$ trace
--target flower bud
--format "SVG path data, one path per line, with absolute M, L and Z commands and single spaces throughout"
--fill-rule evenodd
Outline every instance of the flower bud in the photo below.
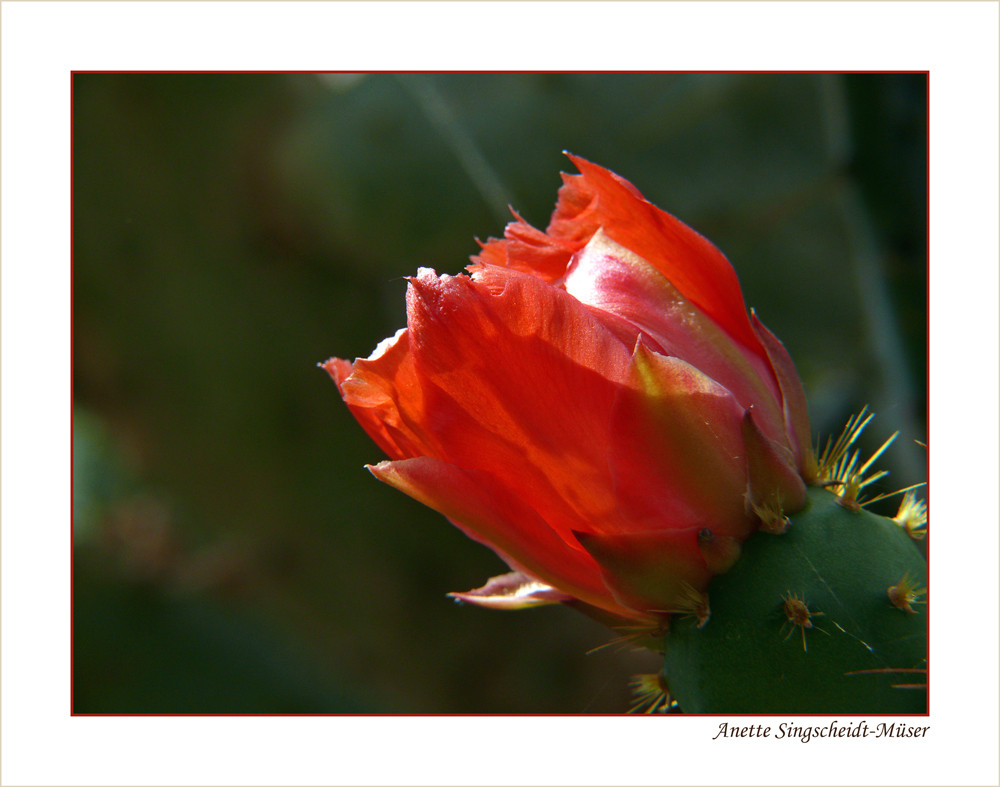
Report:
M 571 156 L 581 174 L 565 176 L 553 218 L 544 233 L 515 216 L 502 238 L 485 243 L 465 274 L 448 277 L 423 268 L 409 281 L 406 328 L 380 344 L 369 357 L 352 363 L 334 358 L 324 364 L 354 416 L 390 459 L 369 468 L 378 478 L 444 514 L 465 533 L 493 549 L 513 570 L 476 591 L 454 595 L 467 602 L 505 609 L 559 601 L 588 606 L 604 618 L 651 621 L 690 607 L 690 598 L 738 559 L 741 543 L 761 527 L 779 533 L 788 514 L 802 507 L 816 471 L 802 386 L 785 348 L 745 307 L 734 269 L 716 247 L 677 219 L 647 202 L 629 182 L 590 162 Z

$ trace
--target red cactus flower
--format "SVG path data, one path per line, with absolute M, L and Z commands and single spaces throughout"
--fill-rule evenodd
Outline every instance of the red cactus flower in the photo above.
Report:
M 466 274 L 449 277 L 424 268 L 408 281 L 407 326 L 354 364 L 334 357 L 324 364 L 353 415 L 391 459 L 368 468 L 375 476 L 445 515 L 468 535 L 492 548 L 514 571 L 458 598 L 485 606 L 512 608 L 559 601 L 580 603 L 617 617 L 648 622 L 670 612 L 691 611 L 713 575 L 726 570 L 738 557 L 741 543 L 757 529 L 782 530 L 786 514 L 801 508 L 815 471 L 805 399 L 799 379 L 786 349 L 745 307 L 734 269 L 718 249 L 680 221 L 646 201 L 630 183 L 591 162 L 570 155 L 581 174 L 563 176 L 557 207 L 545 233 L 515 217 L 502 238 L 485 243 Z

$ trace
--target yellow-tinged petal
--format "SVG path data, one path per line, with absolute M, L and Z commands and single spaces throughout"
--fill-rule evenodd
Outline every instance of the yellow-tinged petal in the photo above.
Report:
M 708 377 L 729 391 L 743 408 L 754 406 L 760 427 L 770 438 L 787 442 L 782 406 L 782 395 L 767 356 L 757 347 L 751 349 L 737 342 L 688 299 L 659 271 L 646 260 L 612 240 L 599 229 L 583 249 L 575 255 L 564 281 L 565 290 L 584 303 L 620 317 L 640 331 L 646 346 L 660 354 L 680 359 L 695 366 Z
M 741 428 L 743 410 L 729 391 L 686 362 L 651 351 L 640 339 L 633 354 L 631 385 L 620 392 L 611 416 L 611 443 L 608 456 L 614 477 L 619 516 L 629 524 L 618 530 L 697 529 L 708 527 L 718 535 L 745 538 L 756 529 L 755 520 L 745 511 L 744 498 L 747 483 L 746 460 Z

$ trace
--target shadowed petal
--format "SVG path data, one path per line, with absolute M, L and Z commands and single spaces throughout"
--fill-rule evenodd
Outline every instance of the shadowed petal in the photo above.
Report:
M 712 575 L 699 547 L 698 538 L 699 528 L 687 528 L 623 534 L 577 534 L 580 542 L 601 567 L 604 580 L 616 598 L 624 605 L 651 613 L 674 612 L 685 595 L 685 585 L 701 590 L 706 587 Z
M 766 437 L 757 426 L 753 410 L 748 408 L 743 417 L 743 433 L 747 456 L 749 502 L 751 506 L 765 522 L 766 529 L 775 532 L 782 532 L 784 523 L 782 515 L 796 512 L 804 506 L 807 496 L 806 485 L 795 467 L 795 458 L 789 448 Z M 774 522 L 774 516 L 780 517 Z
M 812 445 L 807 403 L 802 383 L 790 355 L 780 340 L 771 333 L 757 317 L 755 313 L 751 313 L 754 328 L 765 349 L 779 384 L 783 400 L 783 411 L 788 437 L 796 451 L 798 468 L 803 478 L 809 483 L 815 482 L 817 475 L 816 460 Z
M 424 504 L 442 513 L 471 537 L 494 550 L 515 570 L 526 573 L 587 603 L 625 617 L 637 617 L 637 613 L 615 602 L 602 582 L 597 564 L 578 544 L 573 548 L 560 536 L 523 500 L 519 490 L 513 491 L 498 479 L 485 471 L 462 468 L 434 458 L 421 457 L 393 462 L 384 462 L 368 468 L 375 476 Z

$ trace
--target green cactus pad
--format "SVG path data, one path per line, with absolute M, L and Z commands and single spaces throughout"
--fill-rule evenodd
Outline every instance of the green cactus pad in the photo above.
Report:
M 665 640 L 665 674 L 671 693 L 683 711 L 691 713 L 925 713 L 927 709 L 926 680 L 926 606 L 914 602 L 912 614 L 891 604 L 887 590 L 906 576 L 922 588 L 926 585 L 926 560 L 906 533 L 892 521 L 864 510 L 853 512 L 839 505 L 835 496 L 824 489 L 810 489 L 807 507 L 791 517 L 792 525 L 784 535 L 757 533 L 745 542 L 741 559 L 726 573 L 715 578 L 708 590 L 712 615 L 701 629 L 693 618 L 674 619 Z M 789 620 L 784 599 L 795 597 L 808 605 L 810 629 Z

